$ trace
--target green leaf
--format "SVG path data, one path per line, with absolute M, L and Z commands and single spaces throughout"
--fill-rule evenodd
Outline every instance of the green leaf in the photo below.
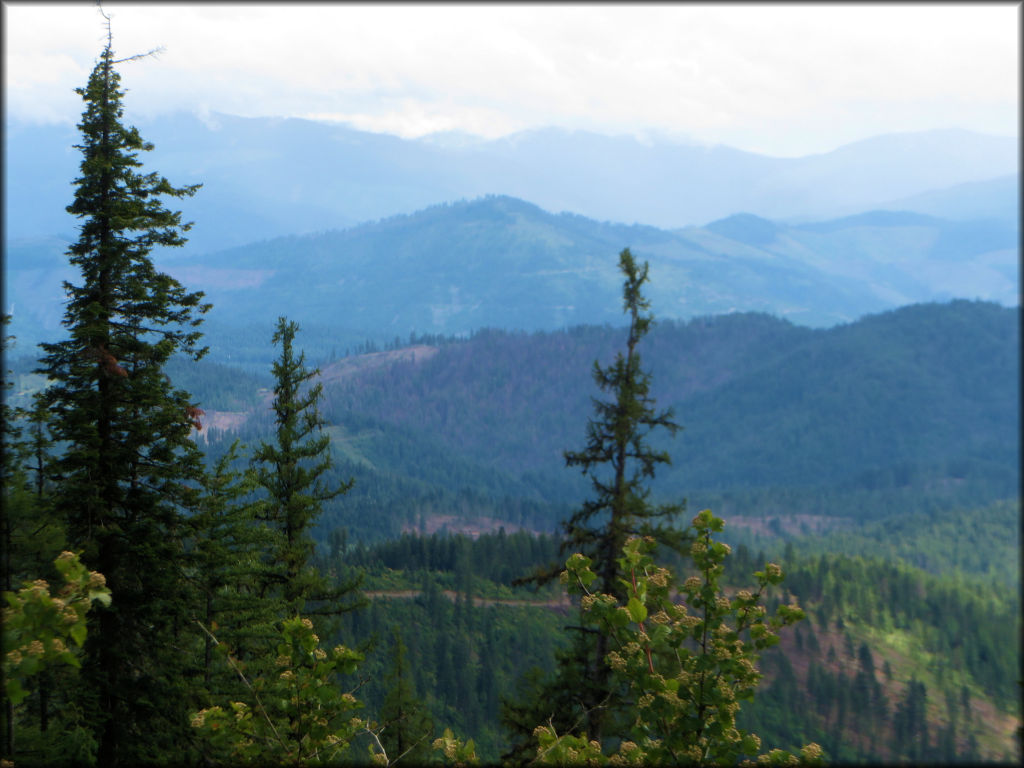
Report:
M 81 647 L 85 641 L 87 633 L 87 627 L 83 621 L 72 626 L 69 632 L 70 636 L 77 646 Z
M 332 700 L 336 696 L 336 692 L 334 688 L 330 686 L 321 686 L 316 691 L 316 697 L 320 702 L 325 704 Z
M 647 609 L 643 602 L 634 597 L 629 599 L 627 606 L 627 610 L 630 617 L 634 622 L 639 623 L 644 621 L 647 616 Z
M 22 688 L 19 678 L 8 677 L 5 685 L 7 696 L 12 705 L 17 706 L 29 693 Z
M 670 627 L 662 624 L 655 624 L 649 631 L 652 644 L 657 647 L 666 642 L 671 633 Z
M 628 613 L 618 609 L 613 609 L 608 615 L 608 622 L 615 628 L 621 628 L 626 626 L 630 620 Z
M 566 568 L 571 571 L 588 568 L 592 564 L 592 559 L 580 553 L 575 553 L 566 560 Z
M 59 660 L 75 668 L 81 668 L 81 663 L 77 656 L 69 651 L 65 651 L 58 656 Z

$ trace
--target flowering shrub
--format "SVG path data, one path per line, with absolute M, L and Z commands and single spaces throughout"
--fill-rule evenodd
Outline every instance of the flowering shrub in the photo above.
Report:
M 474 765 L 479 763 L 475 753 L 475 746 L 472 738 L 464 743 L 455 737 L 450 729 L 446 728 L 443 733 L 442 737 L 435 740 L 432 745 L 433 749 L 442 753 L 445 759 L 445 764 L 453 765 L 457 768 L 461 768 L 466 765 Z
M 798 756 L 778 749 L 759 755 L 760 738 L 735 728 L 740 701 L 752 699 L 761 676 L 755 665 L 761 651 L 778 643 L 777 631 L 805 617 L 797 605 L 780 606 L 772 617 L 761 603 L 767 588 L 782 583 L 782 569 L 772 562 L 754 575 L 757 591 L 739 590 L 731 599 L 721 592 L 720 581 L 730 547 L 711 538 L 725 523 L 705 510 L 694 518 L 691 557 L 695 573 L 677 587 L 670 570 L 657 566 L 650 555 L 656 544 L 651 538 L 632 538 L 626 543 L 620 563 L 628 597 L 624 606 L 613 596 L 588 591 L 596 576 L 587 557 L 577 553 L 569 558 L 562 579 L 580 599 L 584 621 L 608 634 L 615 648 L 605 656 L 616 682 L 627 686 L 633 696 L 635 717 L 630 738 L 620 741 L 614 754 L 604 754 L 602 743 L 572 734 L 558 734 L 552 725 L 539 725 L 534 732 L 539 742 L 537 762 L 548 764 L 640 765 L 655 764 L 748 764 L 791 765 L 820 763 L 823 756 L 818 744 L 805 745 Z M 360 731 L 376 736 L 373 725 L 351 714 L 360 705 L 349 693 L 340 693 L 330 679 L 334 672 L 352 673 L 362 656 L 339 645 L 331 654 L 321 649 L 309 619 L 297 618 L 283 622 L 275 673 L 250 685 L 257 707 L 234 701 L 229 712 L 218 706 L 195 713 L 192 724 L 236 761 L 284 764 L 310 764 L 337 760 Z M 477 762 L 472 741 L 463 743 L 448 730 L 432 745 L 450 764 L 463 765 Z M 370 754 L 375 763 L 390 763 L 379 741 Z
M 107 606 L 112 602 L 103 574 L 87 570 L 75 553 L 64 551 L 54 562 L 66 583 L 55 596 L 51 594 L 49 584 L 42 578 L 27 584 L 16 593 L 4 592 L 6 603 L 3 616 L 4 673 L 7 696 L 13 705 L 19 704 L 29 693 L 24 686 L 27 679 L 53 664 L 66 664 L 76 668 L 80 667 L 80 661 L 68 643 L 80 648 L 86 640 L 86 615 L 95 600 Z
M 650 554 L 655 545 L 651 538 L 629 540 L 620 559 L 628 601 L 623 606 L 609 594 L 592 594 L 588 588 L 596 578 L 590 559 L 578 553 L 570 557 L 562 577 L 572 592 L 580 595 L 584 620 L 611 636 L 614 648 L 606 657 L 615 680 L 628 686 L 636 706 L 631 739 L 622 741 L 613 755 L 604 755 L 601 744 L 572 734 L 557 734 L 551 724 L 537 727 L 539 763 L 581 763 L 607 765 L 678 764 L 732 764 L 758 753 L 760 738 L 736 729 L 735 720 L 741 701 L 751 699 L 761 676 L 755 665 L 760 652 L 778 642 L 777 630 L 803 618 L 803 611 L 795 605 L 783 606 L 771 617 L 760 602 L 766 589 L 783 581 L 782 569 L 772 562 L 755 575 L 757 591 L 741 590 L 731 599 L 722 594 L 719 582 L 730 547 L 711 538 L 725 523 L 705 510 L 693 519 L 694 540 L 690 552 L 695 572 L 678 589 L 679 602 L 672 601 L 672 573 L 655 565 Z M 817 744 L 808 744 L 798 756 L 777 749 L 757 758 L 759 763 L 790 764 L 819 762 L 823 754 Z
M 239 672 L 252 694 L 253 702 L 232 701 L 229 710 L 217 705 L 192 714 L 192 726 L 204 735 L 214 750 L 228 756 L 231 762 L 290 765 L 326 763 L 339 760 L 356 734 L 367 728 L 367 724 L 353 714 L 361 705 L 351 693 L 341 693 L 333 679 L 334 674 L 352 674 L 363 657 L 357 652 L 340 645 L 329 651 L 321 648 L 309 618 L 296 617 L 282 622 L 274 672 L 250 682 Z M 235 660 L 228 654 L 228 661 L 237 670 Z

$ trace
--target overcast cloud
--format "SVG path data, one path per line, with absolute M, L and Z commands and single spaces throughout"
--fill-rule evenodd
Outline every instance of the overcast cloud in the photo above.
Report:
M 1020 7 L 1014 4 L 866 5 L 492 5 L 206 4 L 138 4 L 107 2 L 119 57 L 163 46 L 159 59 L 122 64 L 128 116 L 147 117 L 172 110 L 341 120 L 363 129 L 413 137 L 448 129 L 494 137 L 527 128 L 551 125 L 610 133 L 658 134 L 784 156 L 816 153 L 879 133 L 956 127 L 1009 137 L 1018 135 Z M 92 2 L 65 4 L 4 3 L 5 97 L 8 117 L 37 121 L 77 121 L 82 105 L 73 88 L 83 85 L 106 39 L 101 17 Z

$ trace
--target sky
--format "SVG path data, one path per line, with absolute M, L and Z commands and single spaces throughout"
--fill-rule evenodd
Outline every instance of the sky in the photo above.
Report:
M 102 5 L 112 19 L 114 50 L 120 58 L 162 47 L 158 56 L 120 65 L 127 117 L 142 120 L 170 111 L 337 120 L 361 129 L 411 138 L 448 130 L 494 138 L 527 129 L 549 126 L 732 147 L 786 158 L 823 152 L 882 133 L 957 128 L 1004 136 L 1019 136 L 1020 6 L 1012 3 L 926 4 L 551 4 L 111 3 Z M 96 4 L 4 2 L 4 96 L 7 119 L 74 123 L 83 105 L 73 88 L 83 86 L 107 38 Z

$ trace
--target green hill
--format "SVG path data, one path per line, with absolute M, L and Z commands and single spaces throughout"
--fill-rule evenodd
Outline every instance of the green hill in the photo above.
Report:
M 265 367 L 271 356 L 269 341 L 273 320 L 282 313 L 303 324 L 308 349 L 318 359 L 338 355 L 369 339 L 379 345 L 412 334 L 466 335 L 483 327 L 551 331 L 582 324 L 619 323 L 619 279 L 611 255 L 628 245 L 639 258 L 651 262 L 650 297 L 661 318 L 683 320 L 738 311 L 759 311 L 815 327 L 829 326 L 902 305 L 954 298 L 980 298 L 1014 306 L 1019 300 L 1019 226 L 1015 220 L 954 221 L 906 212 L 874 211 L 826 222 L 789 225 L 742 213 L 706 225 L 675 230 L 597 221 L 573 214 L 554 214 L 511 196 L 492 196 L 442 205 L 341 230 L 277 238 L 200 256 L 192 251 L 159 253 L 157 263 L 192 289 L 203 290 L 214 305 L 205 329 L 216 359 Z M 61 279 L 75 277 L 61 265 L 66 242 L 54 238 L 11 243 L 7 250 L 6 277 L 15 333 L 25 346 L 60 336 Z
M 653 394 L 661 405 L 672 406 L 684 431 L 665 445 L 675 460 L 654 483 L 654 496 L 713 507 L 729 518 L 775 518 L 782 530 L 837 529 L 842 519 L 863 521 L 984 503 L 1017 495 L 1019 487 L 1019 311 L 987 303 L 961 302 L 907 307 L 834 328 L 813 330 L 757 313 L 658 323 L 639 351 L 653 375 Z M 443 340 L 346 358 L 323 366 L 324 414 L 331 426 L 338 478 L 356 476 L 357 486 L 343 502 L 329 508 L 323 527 L 344 525 L 360 537 L 384 538 L 437 516 L 492 519 L 545 531 L 587 490 L 582 477 L 565 469 L 561 452 L 581 445 L 596 389 L 589 376 L 594 359 L 607 363 L 624 342 L 622 329 L 586 326 L 558 332 L 481 331 L 464 340 Z M 269 430 L 269 414 L 250 393 L 262 379 L 249 377 L 241 388 L 231 382 L 231 368 L 198 366 L 185 380 L 207 411 L 205 438 L 215 453 L 234 434 L 251 443 Z

